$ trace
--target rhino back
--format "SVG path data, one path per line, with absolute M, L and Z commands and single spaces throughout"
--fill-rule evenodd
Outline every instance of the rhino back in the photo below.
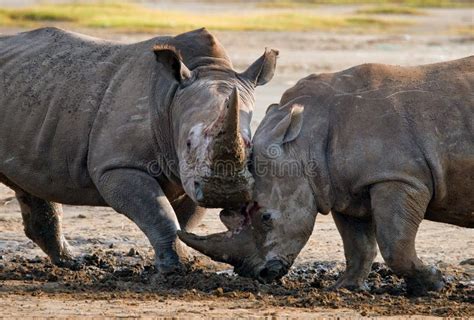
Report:
M 474 189 L 474 92 L 474 56 L 449 62 L 415 67 L 402 67 L 372 64 L 363 65 L 332 74 L 312 75 L 302 80 L 282 97 L 282 104 L 298 95 L 307 95 L 312 97 L 313 116 L 321 115 L 321 110 L 327 110 L 329 126 L 327 149 L 329 168 L 335 189 L 336 209 L 342 211 L 352 205 L 360 205 L 358 197 L 366 191 L 371 184 L 383 181 L 393 180 L 425 184 L 434 194 L 426 218 L 463 225 L 474 223 L 472 215 L 474 204 L 472 193 Z M 310 137 L 315 143 L 319 137 Z
M 115 76 L 125 65 L 130 63 L 130 53 L 134 51 L 133 47 L 87 37 L 53 28 L 45 28 L 0 39 L 0 85 L 2 93 L 0 97 L 0 172 L 17 185 L 30 192 L 46 198 L 62 193 L 74 196 L 73 190 L 82 189 L 81 197 L 86 203 L 89 196 L 94 203 L 98 196 L 87 170 L 89 135 L 104 97 L 116 81 Z M 66 198 L 56 199 L 66 203 L 78 201 Z M 46 185 L 49 191 L 42 191 Z

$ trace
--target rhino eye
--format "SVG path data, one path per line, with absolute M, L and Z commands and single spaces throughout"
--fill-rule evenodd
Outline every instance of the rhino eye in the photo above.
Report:
M 188 151 L 191 147 L 191 141 L 189 138 L 186 142 L 186 147 L 187 145 Z
M 262 220 L 262 222 L 266 222 L 270 221 L 272 216 L 271 213 L 263 213 L 261 218 Z

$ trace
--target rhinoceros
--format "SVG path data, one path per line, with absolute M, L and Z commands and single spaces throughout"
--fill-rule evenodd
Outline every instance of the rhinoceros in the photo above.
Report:
M 273 77 L 278 51 L 269 49 L 244 72 L 236 73 L 225 50 L 214 36 L 203 28 L 173 37 L 163 36 L 133 44 L 123 44 L 94 38 L 54 28 L 43 28 L 0 38 L 0 181 L 13 189 L 20 204 L 26 234 L 57 264 L 67 264 L 74 260 L 62 232 L 60 204 L 109 206 L 131 219 L 145 233 L 156 253 L 155 265 L 162 272 L 173 272 L 186 256 L 185 247 L 177 241 L 176 230 L 181 228 L 187 230 L 197 223 L 204 212 L 203 207 L 218 207 L 250 199 L 253 180 L 245 164 L 250 138 L 250 124 L 254 103 L 254 88 L 268 82 Z
M 415 238 L 420 222 L 424 219 L 470 228 L 474 226 L 474 55 L 460 60 L 413 67 L 404 67 L 376 64 L 364 64 L 340 72 L 308 76 L 284 93 L 279 104 L 270 106 L 253 139 L 252 171 L 255 179 L 254 201 L 241 213 L 229 210 L 221 212 L 222 219 L 230 231 L 202 237 L 183 232 L 178 235 L 185 243 L 217 260 L 233 264 L 237 273 L 267 282 L 284 276 L 312 233 L 317 213 L 327 214 L 331 212 L 343 240 L 346 262 L 346 271 L 335 284 L 335 288 L 363 289 L 378 247 L 387 265 L 397 274 L 405 277 L 409 293 L 418 294 L 442 288 L 442 275 L 436 268 L 425 265 L 418 257 L 415 248 Z

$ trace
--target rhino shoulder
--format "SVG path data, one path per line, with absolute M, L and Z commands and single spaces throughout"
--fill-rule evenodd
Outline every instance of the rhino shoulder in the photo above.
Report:
M 280 101 L 280 105 L 284 105 L 289 102 L 303 96 L 308 96 L 315 97 L 330 93 L 330 86 L 328 85 L 331 81 L 333 74 L 329 73 L 325 73 L 321 74 L 311 74 L 306 77 L 301 79 L 292 87 L 286 90 L 282 96 Z
M 36 29 L 20 33 L 16 36 L 12 36 L 13 41 L 17 40 L 22 43 L 26 40 L 30 43 L 32 42 L 39 46 L 49 44 L 47 43 L 56 42 L 64 44 L 80 44 L 85 43 L 103 45 L 109 44 L 113 45 L 117 45 L 120 43 L 113 41 L 99 38 L 67 30 L 62 29 L 57 27 L 43 27 Z
M 53 27 L 47 26 L 48 27 L 43 27 L 32 30 L 19 33 L 19 35 L 29 36 L 33 37 L 41 35 L 50 35 L 61 34 L 67 33 L 67 31 L 63 29 L 57 27 Z

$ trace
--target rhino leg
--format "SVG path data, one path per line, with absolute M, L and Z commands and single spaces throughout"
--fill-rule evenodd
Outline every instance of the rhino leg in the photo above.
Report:
M 431 197 L 430 193 L 425 186 L 414 187 L 400 182 L 388 182 L 377 184 L 371 188 L 371 200 L 374 220 L 376 227 L 376 238 L 382 255 L 387 264 L 396 274 L 405 277 L 408 293 L 415 295 L 424 295 L 428 291 L 440 290 L 444 284 L 441 272 L 435 268 L 427 266 L 418 258 L 415 247 L 415 239 L 418 228 L 422 220 Z
M 36 197 L 23 191 L 17 190 L 16 197 L 20 205 L 23 219 L 25 234 L 41 248 L 50 258 L 53 263 L 59 266 L 73 267 L 76 263 L 73 259 L 69 246 L 62 232 L 61 219 L 62 221 L 62 205 L 50 202 Z
M 364 220 L 336 212 L 333 212 L 332 214 L 338 230 L 341 235 L 343 242 L 346 261 L 346 270 L 333 287 L 334 289 L 345 288 L 352 290 L 357 290 L 359 289 L 366 290 L 367 288 L 365 281 L 371 269 L 372 263 L 377 253 L 377 249 L 374 225 L 371 220 Z
M 181 229 L 185 231 L 189 231 L 196 227 L 202 219 L 206 212 L 206 208 L 199 207 L 189 196 L 185 195 L 172 203 L 173 208 L 176 213 Z
M 177 240 L 177 236 L 176 232 L 179 228 L 178 220 L 171 204 L 156 179 L 145 172 L 138 170 L 127 168 L 120 168 L 107 171 L 99 178 L 97 186 L 102 196 L 107 203 L 118 212 L 123 214 L 133 221 L 145 234 L 153 247 L 156 255 L 155 265 L 159 272 L 166 274 L 175 272 L 181 269 L 183 260 L 187 258 L 187 252 L 183 244 Z

